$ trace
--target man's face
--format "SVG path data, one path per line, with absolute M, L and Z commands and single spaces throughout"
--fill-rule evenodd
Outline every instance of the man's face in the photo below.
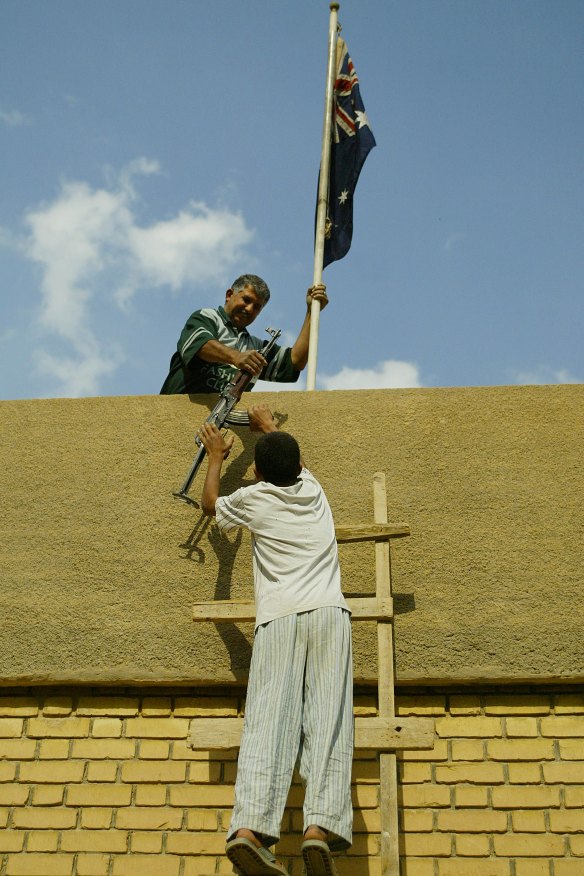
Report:
M 251 285 L 247 285 L 242 290 L 235 292 L 231 289 L 227 290 L 224 308 L 232 323 L 239 329 L 245 328 L 253 322 L 259 314 L 263 307 L 264 302 L 257 294 Z

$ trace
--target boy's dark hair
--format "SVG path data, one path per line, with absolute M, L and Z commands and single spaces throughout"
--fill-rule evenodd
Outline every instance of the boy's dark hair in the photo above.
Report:
M 256 443 L 254 461 L 259 474 L 268 482 L 281 486 L 291 485 L 295 482 L 298 476 L 300 465 L 300 448 L 295 438 L 288 433 L 277 431 L 262 435 Z

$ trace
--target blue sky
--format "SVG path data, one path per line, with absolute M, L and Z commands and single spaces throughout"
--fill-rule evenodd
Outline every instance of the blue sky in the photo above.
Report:
M 313 218 L 321 139 L 329 7 L 327 0 L 51 0 L 4 0 L 0 6 L 0 127 L 2 194 L 0 201 L 0 398 L 158 394 L 183 323 L 193 309 L 222 303 L 230 282 L 243 271 L 261 274 L 272 288 L 272 300 L 253 326 L 259 336 L 271 324 L 292 340 L 299 328 L 313 269 Z M 583 382 L 584 188 L 584 3 L 570 0 L 344 0 L 339 16 L 377 143 L 366 162 L 356 191 L 353 246 L 347 256 L 324 271 L 331 303 L 321 317 L 317 385 L 321 389 Z

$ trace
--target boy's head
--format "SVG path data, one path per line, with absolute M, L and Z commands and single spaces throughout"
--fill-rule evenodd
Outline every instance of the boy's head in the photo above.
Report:
M 299 445 L 294 437 L 288 433 L 279 431 L 263 434 L 256 443 L 254 460 L 257 478 L 261 479 L 279 486 L 288 486 L 295 482 L 301 469 Z

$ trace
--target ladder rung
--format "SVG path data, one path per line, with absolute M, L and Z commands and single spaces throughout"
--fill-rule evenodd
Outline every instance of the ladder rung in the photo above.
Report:
M 237 622 L 241 623 L 255 621 L 255 602 L 249 601 L 217 600 L 219 601 L 194 603 L 193 608 L 193 620 L 199 622 L 230 623 Z M 366 620 L 389 621 L 393 616 L 393 600 L 389 598 L 379 600 L 375 597 L 346 598 L 354 620 Z
M 375 523 L 371 524 L 358 524 L 335 527 L 336 540 L 341 543 L 346 542 L 354 542 L 372 540 L 385 540 L 393 538 L 408 536 L 410 535 L 410 530 L 408 526 L 398 526 L 380 523 Z
M 430 718 L 421 718 L 415 717 L 401 718 L 357 717 L 355 721 L 355 748 L 361 750 L 389 751 L 406 749 L 411 750 L 431 749 L 434 744 L 434 720 Z M 244 718 L 204 718 L 198 717 L 191 720 L 188 745 L 195 750 L 220 750 L 239 748 Z

